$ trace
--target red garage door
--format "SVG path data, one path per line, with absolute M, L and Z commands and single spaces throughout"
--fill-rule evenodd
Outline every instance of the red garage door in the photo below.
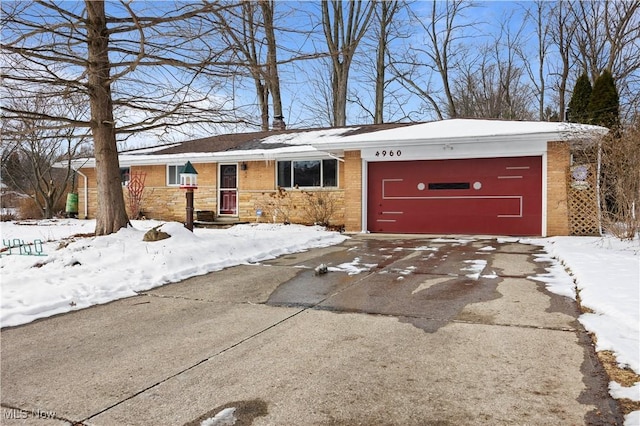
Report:
M 368 166 L 368 208 L 367 212 L 368 228 L 371 232 L 406 233 L 453 233 L 507 235 L 542 235 L 542 157 L 515 157 L 508 158 L 382 162 L 370 162 Z

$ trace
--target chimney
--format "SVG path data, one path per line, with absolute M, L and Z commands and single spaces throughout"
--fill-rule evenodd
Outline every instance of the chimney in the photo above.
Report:
M 274 116 L 273 125 L 272 123 L 273 130 L 284 130 L 286 129 L 286 125 L 284 121 L 284 117 L 280 115 L 278 116 Z

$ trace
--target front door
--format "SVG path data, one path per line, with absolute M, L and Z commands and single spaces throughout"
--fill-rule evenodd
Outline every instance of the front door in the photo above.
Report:
M 237 164 L 228 165 L 221 165 L 219 171 L 219 215 L 226 215 L 237 216 Z

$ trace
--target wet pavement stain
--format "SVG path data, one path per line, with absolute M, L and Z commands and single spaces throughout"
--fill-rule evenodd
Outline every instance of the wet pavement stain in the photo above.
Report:
M 304 269 L 294 278 L 280 285 L 272 294 L 267 303 L 271 305 L 303 306 L 308 309 L 323 310 L 339 313 L 356 313 L 391 316 L 428 333 L 433 333 L 453 322 L 509 326 L 513 324 L 497 324 L 491 314 L 478 314 L 464 309 L 469 305 L 498 299 L 504 297 L 497 289 L 509 279 L 522 284 L 524 280 L 535 284 L 535 289 L 549 298 L 548 313 L 560 313 L 576 319 L 564 331 L 576 334 L 585 352 L 581 370 L 585 387 L 578 401 L 594 408 L 585 415 L 584 425 L 610 425 L 623 423 L 615 402 L 607 394 L 607 377 L 597 359 L 589 337 L 577 320 L 579 313 L 577 306 L 573 300 L 549 292 L 543 282 L 533 279 L 537 275 L 544 275 L 552 264 L 542 247 L 514 242 L 500 242 L 495 239 L 423 239 L 353 240 L 342 250 L 293 264 Z M 328 264 L 331 272 L 323 276 L 314 276 L 312 269 L 321 263 Z M 339 265 L 372 265 L 351 275 Z M 333 419 L 325 424 L 366 424 L 348 419 Z M 443 420 L 418 424 L 449 424 Z M 526 324 L 513 326 L 540 328 L 539 326 Z M 352 335 L 351 339 L 363 338 Z
M 268 413 L 268 407 L 266 402 L 260 399 L 253 399 L 255 400 L 237 401 L 228 403 L 215 408 L 193 420 L 183 425 L 184 426 L 199 426 L 206 420 L 212 418 L 222 411 L 228 408 L 234 408 L 233 416 L 235 420 L 233 423 L 220 421 L 214 422 L 209 422 L 209 424 L 216 425 L 227 425 L 232 424 L 236 426 L 248 426 L 252 424 L 256 418 L 266 416 Z
M 492 300 L 502 297 L 496 289 L 501 280 L 490 267 L 491 259 L 495 252 L 478 251 L 489 244 L 498 245 L 495 241 L 418 239 L 400 239 L 396 240 L 362 240 L 341 251 L 335 251 L 291 266 L 303 268 L 294 278 L 280 285 L 268 298 L 267 304 L 274 306 L 301 307 L 338 312 L 394 316 L 427 332 L 431 333 L 454 320 L 468 304 Z M 331 272 L 317 277 L 312 270 L 320 264 L 326 264 Z M 351 274 L 349 265 L 364 266 L 357 274 Z

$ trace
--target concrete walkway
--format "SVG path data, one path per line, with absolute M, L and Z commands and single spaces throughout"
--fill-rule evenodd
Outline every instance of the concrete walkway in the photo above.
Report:
M 228 407 L 235 407 L 236 425 L 603 425 L 622 424 L 621 417 L 607 393 L 607 380 L 594 355 L 590 340 L 577 322 L 575 302 L 546 292 L 543 284 L 527 278 L 544 272 L 545 263 L 535 260 L 536 247 L 481 238 L 465 240 L 374 236 L 357 236 L 338 246 L 282 257 L 266 264 L 240 266 L 155 289 L 139 296 L 1 331 L 1 381 L 2 424 L 162 425 L 196 424 Z M 315 276 L 313 268 L 323 263 L 329 266 L 329 273 Z

